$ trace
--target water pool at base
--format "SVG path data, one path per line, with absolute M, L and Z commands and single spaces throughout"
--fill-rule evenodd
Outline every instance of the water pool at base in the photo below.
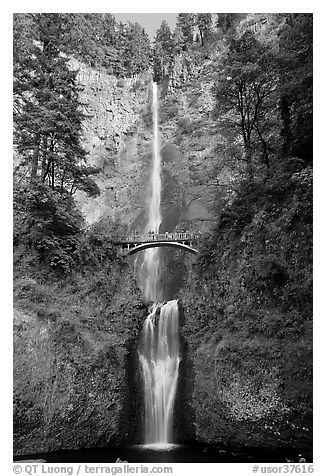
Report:
M 41 453 L 32 455 L 18 456 L 14 457 L 14 461 L 25 461 L 40 460 L 50 463 L 116 463 L 118 458 L 123 462 L 134 463 L 235 463 L 257 463 L 278 463 L 298 463 L 300 458 L 304 457 L 307 463 L 312 461 L 312 451 L 305 449 L 283 449 L 275 450 L 256 448 L 247 448 L 243 449 L 195 443 L 190 445 L 178 445 L 174 444 L 162 446 L 158 445 L 136 445 L 91 449 L 69 450 L 43 454 Z

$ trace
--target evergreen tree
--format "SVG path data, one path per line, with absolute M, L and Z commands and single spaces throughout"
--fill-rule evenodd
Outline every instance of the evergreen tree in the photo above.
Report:
M 104 68 L 110 74 L 120 77 L 129 77 L 139 73 L 148 69 L 151 61 L 150 43 L 149 39 L 144 30 L 139 24 L 133 23 L 125 24 L 121 22 L 117 24 L 113 15 L 109 14 L 90 13 L 84 14 L 66 14 L 62 15 L 64 24 L 64 40 L 62 50 L 69 55 L 73 55 L 90 66 L 98 68 Z
M 232 13 L 218 13 L 218 15 L 216 23 L 216 27 L 220 29 L 224 34 L 228 32 L 232 29 L 233 29 L 237 22 L 241 17 L 244 14 Z
M 37 14 L 26 17 L 14 16 L 18 26 L 23 21 L 29 21 L 31 25 L 29 44 L 29 55 L 25 54 L 21 49 L 23 43 L 15 42 L 14 49 L 14 55 L 16 64 L 14 80 L 14 96 L 15 100 L 14 117 L 15 124 L 14 139 L 17 152 L 23 163 L 28 168 L 31 180 L 39 180 L 50 185 L 52 189 L 73 194 L 79 188 L 90 194 L 96 194 L 100 192 L 89 176 L 97 171 L 86 165 L 86 153 L 81 144 L 81 136 L 83 115 L 81 111 L 78 96 L 79 89 L 76 83 L 76 72 L 70 71 L 67 58 L 61 54 L 61 47 L 64 43 L 64 31 L 62 18 L 61 14 Z
M 173 41 L 173 51 L 175 54 L 179 54 L 180 53 L 185 49 L 184 47 L 185 43 L 183 34 L 180 28 L 178 27 L 176 27 L 173 33 L 172 39 Z
M 164 19 L 161 25 L 156 34 L 154 41 L 153 56 L 154 76 L 154 80 L 158 81 L 165 77 L 169 75 L 170 69 L 173 63 L 173 39 L 170 27 Z
M 104 54 L 105 46 L 102 39 L 101 21 L 102 21 L 100 14 L 90 14 L 69 13 L 61 16 L 64 27 L 64 36 L 62 36 L 62 50 L 69 55 L 71 54 L 75 56 L 80 60 L 84 62 L 88 65 L 94 67 L 101 64 Z
M 212 25 L 212 15 L 209 13 L 198 13 L 196 16 L 196 24 L 198 28 L 201 42 L 202 47 L 203 46 L 210 34 Z
M 124 59 L 125 57 L 124 65 L 129 75 L 135 75 L 145 70 L 149 69 L 151 60 L 151 50 L 150 41 L 148 36 L 143 28 L 137 23 L 130 23 L 127 27 L 126 36 L 126 40 L 124 46 Z
M 48 276 L 49 268 L 60 274 L 69 273 L 73 268 L 75 261 L 75 254 L 80 244 L 80 235 L 85 224 L 81 213 L 77 208 L 73 198 L 67 193 L 60 194 L 43 183 L 34 180 L 33 184 L 24 184 L 16 185 L 14 189 L 14 231 L 13 235 L 15 251 L 14 258 L 17 263 L 21 262 L 36 269 L 40 266 Z
M 193 43 L 194 28 L 195 22 L 195 15 L 192 13 L 180 13 L 177 17 L 177 21 L 176 25 L 178 29 L 182 34 L 182 49 L 185 50 Z

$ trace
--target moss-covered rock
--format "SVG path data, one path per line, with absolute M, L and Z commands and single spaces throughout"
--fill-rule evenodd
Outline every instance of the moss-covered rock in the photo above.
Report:
M 200 440 L 245 446 L 280 447 L 311 447 L 312 440 L 312 209 L 311 169 L 305 169 L 299 172 L 284 174 L 257 186 L 244 186 L 238 198 L 222 212 L 220 222 L 212 234 L 207 236 L 182 296 L 185 318 L 184 335 L 188 343 L 194 371 L 193 409 L 195 415 L 196 437 Z
M 20 277 L 15 284 L 14 347 L 14 454 L 27 454 L 85 447 L 100 447 L 137 438 L 137 407 L 139 403 L 135 398 L 137 384 L 133 378 L 130 366 L 130 355 L 135 353 L 138 332 L 147 311 L 141 300 L 127 267 L 121 263 L 111 267 L 112 279 L 116 280 L 116 289 L 109 304 L 94 291 L 90 291 L 93 277 L 73 279 L 71 284 L 59 282 L 46 285 L 27 277 Z

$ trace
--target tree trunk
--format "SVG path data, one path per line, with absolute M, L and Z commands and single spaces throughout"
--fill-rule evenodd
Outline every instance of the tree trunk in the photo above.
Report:
M 51 170 L 52 188 L 54 191 L 55 179 L 55 169 L 54 152 L 54 145 L 55 143 L 53 138 L 51 138 L 50 148 L 51 164 L 52 165 Z
M 199 28 L 200 37 L 201 41 L 201 46 L 205 45 L 204 44 L 203 33 L 201 29 Z
M 53 158 L 52 160 L 52 188 L 54 191 L 55 179 L 55 166 Z
M 41 177 L 43 182 L 44 182 L 46 178 L 47 162 L 47 138 L 43 138 L 43 152 L 42 156 L 41 173 Z
M 270 169 L 269 155 L 268 152 L 268 146 L 262 135 L 258 125 L 256 125 L 256 128 L 255 128 L 258 134 L 260 140 L 263 146 L 263 161 L 267 168 Z
M 46 178 L 51 176 L 49 174 L 51 163 L 52 165 L 52 158 L 50 157 L 46 165 L 46 161 L 44 161 L 44 162 L 45 168 L 46 166 L 43 176 L 42 174 L 42 179 L 44 183 L 46 179 Z
M 34 147 L 34 152 L 32 160 L 31 178 L 31 182 L 32 181 L 37 179 L 38 165 L 39 160 L 40 144 L 40 137 L 38 136 L 37 135 L 35 139 L 36 143 L 35 148 Z
M 250 182 L 254 182 L 254 177 L 252 159 L 252 154 L 250 142 L 247 142 L 245 145 L 245 154 L 247 165 L 247 169 L 248 175 Z
M 291 126 L 291 122 L 290 101 L 287 95 L 283 95 L 280 100 L 280 108 L 282 123 L 281 135 L 283 139 L 283 144 L 282 151 L 283 157 L 289 156 L 290 152 L 292 139 Z

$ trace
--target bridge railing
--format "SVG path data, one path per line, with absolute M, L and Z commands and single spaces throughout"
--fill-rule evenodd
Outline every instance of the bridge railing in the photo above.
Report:
M 163 241 L 194 241 L 199 239 L 199 235 L 192 233 L 187 232 L 177 233 L 170 233 L 156 234 L 147 233 L 149 234 L 134 234 L 127 237 L 126 242 L 133 243 L 138 242 Z

